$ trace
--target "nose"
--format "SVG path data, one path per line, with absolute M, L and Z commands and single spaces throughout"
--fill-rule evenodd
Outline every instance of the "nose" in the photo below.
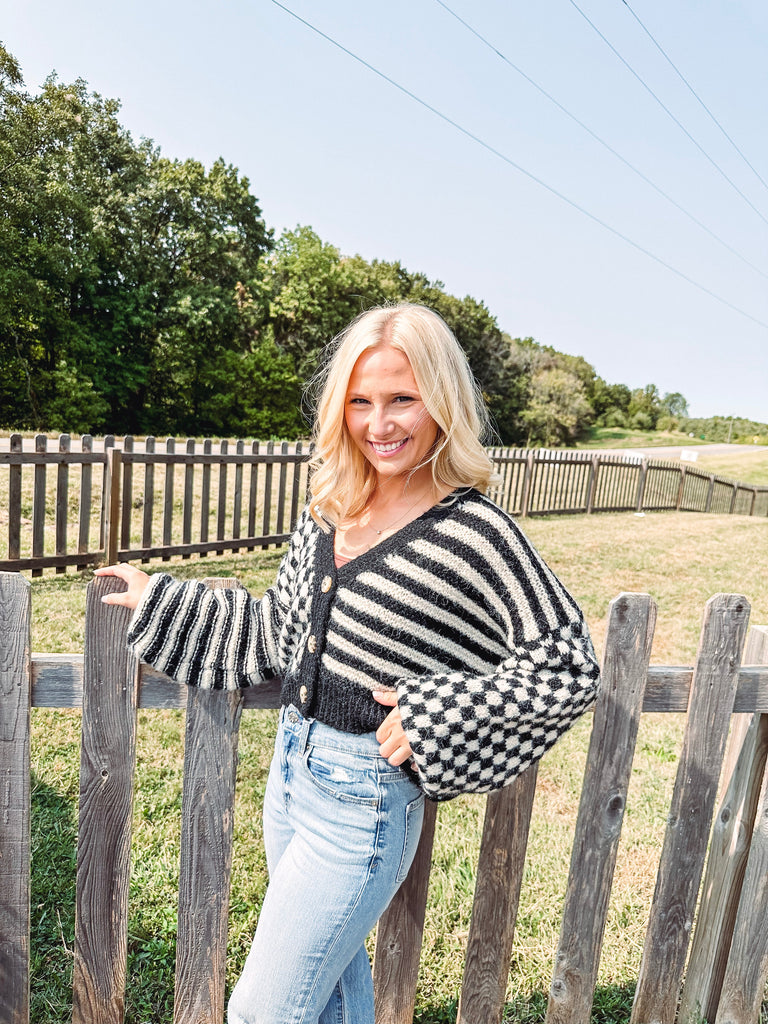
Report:
M 391 432 L 393 425 L 391 416 L 387 405 L 373 405 L 370 420 L 370 430 L 373 436 L 379 439 L 384 437 Z

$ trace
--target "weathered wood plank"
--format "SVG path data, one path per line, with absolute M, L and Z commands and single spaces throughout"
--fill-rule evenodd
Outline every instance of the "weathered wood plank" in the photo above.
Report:
M 273 464 L 270 462 L 266 464 L 264 482 L 263 511 L 262 532 L 265 536 L 269 535 L 270 530 L 272 499 L 272 490 Z M 267 442 L 267 453 L 271 455 L 274 451 L 274 442 Z M 262 547 L 267 548 L 267 543 Z
M 195 468 L 194 463 L 190 462 L 184 466 L 184 487 L 182 517 L 182 543 L 186 545 L 191 544 L 192 530 L 192 518 L 194 499 L 194 474 Z M 186 453 L 194 454 L 196 441 L 192 438 L 188 438 L 186 442 Z M 186 552 L 181 556 L 186 559 L 190 558 L 190 553 Z
M 280 464 L 279 471 L 277 509 L 277 516 L 275 532 L 279 534 L 284 533 L 285 504 L 287 480 L 287 463 L 284 462 Z M 288 446 L 287 442 L 282 442 L 281 447 L 281 454 L 288 454 Z
M 43 707 L 82 708 L 83 674 L 83 655 L 32 654 L 32 707 Z M 187 702 L 187 687 L 171 679 L 149 666 L 142 664 L 139 668 L 140 677 L 139 708 L 184 709 Z M 271 680 L 243 691 L 244 707 L 250 709 L 273 709 L 279 707 L 280 680 Z
M 22 466 L 18 464 L 9 466 L 8 499 L 8 554 L 9 560 L 18 559 L 20 555 L 21 523 Z M 22 451 L 23 446 L 23 439 L 21 434 L 15 433 L 10 436 L 10 448 L 12 452 Z
M 167 550 L 172 543 L 174 500 L 174 471 L 176 463 L 168 460 L 165 465 L 163 500 L 162 533 L 162 541 L 164 552 L 161 556 L 164 561 L 170 559 L 170 554 Z M 175 438 L 166 438 L 166 453 L 170 455 L 175 454 Z
M 749 843 L 749 852 L 735 920 L 728 959 L 722 982 L 717 1013 L 713 1018 L 717 1024 L 754 1024 L 758 1019 L 768 977 L 768 778 L 764 773 L 759 805 Z M 768 627 L 752 627 L 748 654 L 757 661 L 768 662 Z M 762 734 L 765 716 L 761 714 L 758 732 Z
M 219 464 L 218 481 L 217 506 L 217 526 L 216 535 L 218 540 L 224 540 L 226 533 L 227 476 L 227 468 L 228 462 L 222 459 Z M 220 441 L 220 452 L 222 456 L 226 456 L 228 452 L 228 442 L 225 438 Z M 221 546 L 216 549 L 216 553 L 220 555 L 224 553 L 225 547 Z
M 3 572 L 0 577 L 0 681 L 0 1020 L 5 1024 L 29 1024 L 30 848 L 30 583 L 16 574 Z
M 79 508 L 78 553 L 83 554 L 88 552 L 90 529 L 92 494 L 92 464 L 83 464 L 81 469 Z M 81 437 L 81 448 L 83 452 L 92 452 L 93 446 L 93 440 L 91 435 L 87 434 Z M 87 567 L 87 562 L 77 563 L 77 569 L 81 571 Z
M 117 562 L 119 546 L 120 496 L 121 450 L 110 447 L 107 451 L 107 462 L 105 478 L 104 533 L 105 559 L 106 564 L 113 564 Z
M 426 801 L 421 836 L 413 864 L 405 881 L 393 898 L 378 924 L 374 960 L 374 990 L 377 1024 L 411 1024 L 414 1010 L 416 985 L 419 967 L 437 810 L 436 803 Z
M 142 548 L 148 548 L 152 546 L 152 537 L 154 506 L 154 483 L 155 467 L 154 463 L 147 461 L 144 466 L 143 515 L 142 520 Z M 151 455 L 155 453 L 155 438 L 150 436 L 145 439 L 145 452 Z
M 243 466 L 242 462 L 236 462 L 235 467 L 233 494 L 233 507 L 231 537 L 235 540 L 239 539 L 241 535 L 242 509 L 243 483 Z M 238 440 L 236 444 L 236 454 L 240 455 L 244 455 L 244 441 Z M 238 550 L 236 546 L 231 549 L 234 553 Z
M 174 1024 L 221 1024 L 224 1016 L 227 934 L 237 762 L 238 730 L 242 705 L 242 694 L 189 689 L 187 696 L 183 791 Z M 209 580 L 209 586 L 238 586 L 235 580 Z
M 508 786 L 488 795 L 477 872 L 475 894 L 468 938 L 464 973 L 457 1020 L 459 1024 L 500 1024 L 502 1017 L 532 809 L 539 766 L 533 765 Z
M 136 715 L 139 666 L 126 647 L 125 634 L 131 611 L 101 603 L 101 595 L 124 588 L 124 584 L 112 576 L 93 579 L 87 589 L 78 842 L 74 978 L 73 987 L 73 1024 L 122 1024 L 127 952 L 127 918 L 133 789 L 136 754 Z
M 133 452 L 134 440 L 131 435 L 126 435 L 123 440 L 121 511 L 120 548 L 125 549 L 131 546 L 131 523 L 133 507 L 133 464 L 128 457 Z
M 82 682 L 82 654 L 32 654 L 33 708 L 67 708 L 80 707 L 80 698 L 75 703 L 67 682 L 71 674 L 62 674 L 62 664 L 72 660 L 75 672 Z M 685 711 L 690 691 L 691 669 L 667 669 L 657 666 L 649 668 L 643 705 L 643 712 L 663 713 Z M 751 714 L 756 711 L 768 715 L 768 667 L 741 668 L 738 675 L 738 688 L 733 704 L 734 713 Z M 665 677 L 664 702 L 656 693 L 649 701 L 648 688 L 657 674 Z M 154 670 L 145 665 L 141 665 L 141 680 L 153 681 Z M 255 538 L 253 544 L 260 544 L 262 539 Z M 159 705 L 147 705 L 141 707 L 162 707 Z M 183 708 L 183 701 L 174 707 Z M 60 706 L 55 702 L 60 697 Z M 255 687 L 259 692 L 262 687 Z
M 211 469 L 210 463 L 204 462 L 202 466 L 201 499 L 200 543 L 204 544 L 208 541 L 209 529 L 210 507 Z M 203 453 L 205 457 L 210 456 L 212 449 L 212 440 L 207 438 L 203 442 Z
M 688 716 L 643 953 L 631 1019 L 632 1024 L 673 1024 L 675 1016 L 724 752 L 749 613 L 749 603 L 740 595 L 720 595 L 711 598 L 707 604 L 691 690 Z
M 714 1022 L 732 940 L 768 753 L 768 714 L 736 717 L 732 727 L 725 769 L 725 792 L 715 818 L 700 903 L 679 1011 L 679 1019 L 686 1022 L 698 1014 Z M 749 664 L 768 663 L 768 628 L 753 627 L 749 632 L 743 660 Z
M 46 464 L 43 462 L 35 465 L 34 474 L 32 520 L 32 557 L 39 557 L 44 554 L 45 542 L 46 494 L 46 481 L 47 469 Z M 35 449 L 37 453 L 45 453 L 47 449 L 47 435 L 39 434 L 35 438 Z M 34 567 L 32 571 L 32 576 L 42 576 L 42 568 Z
M 562 925 L 546 1018 L 547 1024 L 589 1024 L 627 794 L 656 619 L 656 605 L 649 595 L 623 594 L 611 602 L 599 701 L 596 706 L 575 833 Z
M 55 509 L 55 550 L 57 555 L 65 555 L 67 551 L 67 539 L 69 488 L 69 461 L 64 461 L 58 464 L 57 473 L 56 504 Z M 71 450 L 71 438 L 69 434 L 61 434 L 59 440 L 59 452 L 69 455 Z M 56 573 L 64 573 L 65 566 L 56 566 Z

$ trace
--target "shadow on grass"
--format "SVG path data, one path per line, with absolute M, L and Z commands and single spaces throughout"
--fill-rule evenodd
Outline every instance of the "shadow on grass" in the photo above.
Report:
M 630 1017 L 635 988 L 633 983 L 625 986 L 618 985 L 600 986 L 596 989 L 591 1018 L 592 1024 L 626 1024 Z M 505 1004 L 503 1019 L 504 1024 L 541 1024 L 545 1020 L 548 998 L 548 993 L 538 990 L 525 998 L 517 998 Z M 458 1007 L 457 1000 L 453 999 L 448 1001 L 421 1007 L 415 1014 L 413 1024 L 456 1024 Z

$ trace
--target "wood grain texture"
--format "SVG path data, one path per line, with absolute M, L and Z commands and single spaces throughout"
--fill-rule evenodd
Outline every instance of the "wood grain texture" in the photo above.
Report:
M 719 1024 L 753 1024 L 758 1020 L 768 978 L 768 779 L 764 773 L 759 805 L 751 838 L 747 863 L 716 1015 L 713 1019 Z M 758 661 L 768 663 L 768 627 L 754 627 L 750 632 L 749 655 Z
M 227 931 L 231 870 L 238 732 L 243 697 L 239 692 L 203 691 L 189 687 L 186 718 L 175 995 L 173 1024 L 221 1024 L 224 1019 Z M 236 581 L 208 580 L 209 586 L 236 585 Z
M 377 1024 L 412 1024 L 426 906 L 437 810 L 437 803 L 426 801 L 419 846 L 407 877 L 378 923 L 374 961 L 374 990 Z
M 16 573 L 0 573 L 0 734 L 0 1020 L 5 1024 L 29 1024 L 30 852 L 30 583 Z
M 611 602 L 600 693 L 595 712 L 577 821 L 559 945 L 546 1016 L 547 1024 L 589 1024 L 622 823 L 625 808 L 656 619 L 656 603 L 646 594 L 624 594 Z
M 725 747 L 749 613 L 749 603 L 739 595 L 716 595 L 707 603 L 691 689 L 688 716 L 668 820 L 630 1024 L 673 1024 L 675 1017 Z
M 467 946 L 466 961 L 457 1020 L 459 1024 L 500 1024 L 502 1017 L 533 802 L 539 765 L 535 764 L 511 783 L 488 796 L 477 871 L 477 878 Z
M 125 636 L 130 610 L 102 604 L 100 596 L 125 586 L 114 577 L 98 577 L 91 582 L 87 589 L 77 873 L 74 982 L 73 987 L 73 1024 L 122 1024 L 127 952 L 127 914 L 130 862 L 131 824 L 136 747 L 136 715 L 138 688 L 138 664 L 126 648 Z
M 768 750 L 768 715 L 749 715 L 734 719 L 724 771 L 724 793 L 714 822 L 702 892 L 679 1011 L 680 1022 L 687 1022 L 698 1014 L 708 1021 L 715 1019 L 732 939 L 763 781 Z M 749 632 L 744 653 L 745 663 L 768 662 L 768 630 L 754 627 Z

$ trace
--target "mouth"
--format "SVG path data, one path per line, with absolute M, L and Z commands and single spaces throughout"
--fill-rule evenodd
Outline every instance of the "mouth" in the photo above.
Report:
M 396 441 L 387 443 L 380 443 L 369 441 L 369 443 L 378 456 L 390 456 L 403 449 L 409 439 L 406 437 Z

